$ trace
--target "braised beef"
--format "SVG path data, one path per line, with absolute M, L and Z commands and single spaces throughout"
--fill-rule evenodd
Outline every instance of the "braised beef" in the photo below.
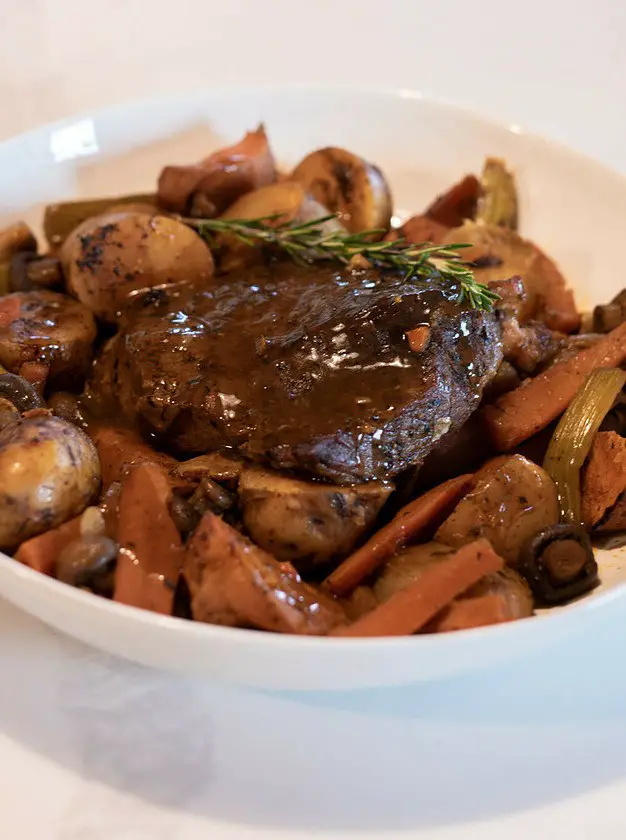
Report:
M 159 442 L 181 453 L 195 453 L 226 448 L 247 458 L 339 483 L 389 478 L 422 461 L 446 434 L 460 427 L 474 411 L 501 361 L 500 329 L 495 316 L 456 302 L 457 291 L 434 282 L 410 281 L 390 272 L 341 270 L 325 265 L 302 269 L 288 262 L 254 269 L 202 291 L 181 289 L 136 301 L 118 335 L 109 344 L 95 366 L 89 391 L 96 405 L 118 405 L 120 414 Z M 431 329 L 428 344 L 419 352 L 412 351 L 405 333 L 424 323 Z

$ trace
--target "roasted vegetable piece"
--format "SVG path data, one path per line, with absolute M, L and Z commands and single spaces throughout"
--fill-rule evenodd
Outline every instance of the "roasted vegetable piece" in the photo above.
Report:
M 349 232 L 354 233 L 375 229 L 381 229 L 381 237 L 389 227 L 392 210 L 391 191 L 380 169 L 356 155 L 341 148 L 327 147 L 313 152 L 305 157 L 291 174 L 292 180 L 302 183 L 307 191 L 323 206 L 336 215 Z
M 0 376 L 0 395 L 3 399 L 7 400 L 21 413 L 35 409 L 44 407 L 44 402 L 34 386 L 22 377 L 8 373 L 2 373 Z
M 477 477 L 476 485 L 459 503 L 455 509 L 438 530 L 435 537 L 436 541 L 452 546 L 459 546 L 481 537 L 488 539 L 496 552 L 510 565 L 515 567 L 522 546 L 530 536 L 543 528 L 558 523 L 558 508 L 556 488 L 548 474 L 539 467 L 520 455 L 514 455 L 502 461 L 495 461 L 491 469 L 484 470 Z
M 46 238 L 52 250 L 56 251 L 76 228 L 88 219 L 110 212 L 112 208 L 137 205 L 150 206 L 156 213 L 156 196 L 152 194 L 132 194 L 124 196 L 99 198 L 55 203 L 47 206 L 44 214 L 43 227 Z
M 96 326 L 92 313 L 82 304 L 56 292 L 42 291 L 17 292 L 0 299 L 0 364 L 13 373 L 20 373 L 23 364 L 34 362 L 44 364 L 48 369 L 47 383 L 53 388 L 66 388 L 75 389 L 80 387 L 91 365 L 93 343 L 96 337 Z
M 393 489 L 393 485 L 374 482 L 362 485 L 353 485 L 344 488 L 290 478 L 275 472 L 257 468 L 244 470 L 240 478 L 239 491 L 244 526 L 254 542 L 280 560 L 289 560 L 298 568 L 324 563 L 334 558 L 345 556 L 373 525 L 379 512 Z
M 105 425 L 93 425 L 90 430 L 90 435 L 96 447 L 101 464 L 102 472 L 102 481 L 105 488 L 114 482 L 121 481 L 130 469 L 143 464 L 153 464 L 163 468 L 168 475 L 173 486 L 180 487 L 188 486 L 184 479 L 176 477 L 177 461 L 169 455 L 158 452 L 148 445 L 135 433 L 128 429 Z
M 472 475 L 464 475 L 445 482 L 410 502 L 397 513 L 390 523 L 379 530 L 361 547 L 340 564 L 324 582 L 324 587 L 336 595 L 346 595 L 371 574 L 400 547 L 433 532 L 453 506 L 471 485 Z
M 455 550 L 451 547 L 435 541 L 407 546 L 403 548 L 385 562 L 372 585 L 372 590 L 378 602 L 383 603 L 387 600 L 396 592 L 402 590 L 420 578 L 426 570 L 432 565 L 442 561 Z
M 64 243 L 60 253 L 68 291 L 85 305 L 101 320 L 108 323 L 115 323 L 119 311 L 123 309 L 132 295 L 140 290 L 182 282 L 209 282 L 214 275 L 214 261 L 209 247 L 192 229 L 175 219 L 141 213 L 130 212 L 103 215 L 89 219 L 73 231 Z
M 77 516 L 57 527 L 46 531 L 21 543 L 14 556 L 16 560 L 33 569 L 47 575 L 54 576 L 57 559 L 64 547 L 77 539 L 81 536 L 80 528 L 81 516 Z
M 626 439 L 613 432 L 599 432 L 594 438 L 587 465 L 583 473 L 581 514 L 584 526 L 589 530 L 600 526 L 599 530 L 620 530 L 621 523 L 612 518 L 613 510 L 620 500 L 626 488 Z
M 593 314 L 592 328 L 594 332 L 601 333 L 607 333 L 614 329 L 626 320 L 626 289 L 622 289 L 608 304 L 599 305 L 595 307 Z
M 0 263 L 9 263 L 12 257 L 16 254 L 23 251 L 32 252 L 36 252 L 37 248 L 37 243 L 34 235 L 28 226 L 22 221 L 18 221 L 0 231 Z
M 480 194 L 477 202 L 476 215 L 476 220 L 486 223 L 517 230 L 518 220 L 517 191 L 513 174 L 507 169 L 504 160 L 489 157 L 485 160 L 480 183 Z
M 552 477 L 557 487 L 562 522 L 579 525 L 581 521 L 580 472 L 590 450 L 595 436 L 604 418 L 626 382 L 626 373 L 618 369 L 600 369 L 592 372 L 574 397 L 557 426 L 547 451 L 543 466 Z
M 113 576 L 117 557 L 117 545 L 113 540 L 103 535 L 90 535 L 81 537 L 69 543 L 60 552 L 55 563 L 55 575 L 60 581 L 79 588 L 86 588 L 101 596 L 110 597 L 113 593 L 114 580 Z
M 11 549 L 30 537 L 57 526 L 81 512 L 94 499 L 100 484 L 100 471 L 96 451 L 87 436 L 78 428 L 58 418 L 44 413 L 27 417 L 7 426 L 0 431 L 0 548 Z
M 430 219 L 448 228 L 458 227 L 463 224 L 466 219 L 474 219 L 478 198 L 480 194 L 480 184 L 474 175 L 467 175 L 443 194 L 439 195 L 423 214 Z M 457 242 L 464 242 L 468 240 L 453 240 Z
M 349 636 L 385 636 L 408 635 L 419 631 L 455 598 L 475 584 L 486 575 L 502 570 L 504 561 L 495 553 L 487 540 L 481 539 L 464 546 L 438 563 L 430 565 L 419 578 L 406 588 L 396 592 L 384 603 L 349 626 L 337 628 L 332 635 Z
M 523 280 L 528 300 L 529 313 L 531 317 L 542 321 L 551 329 L 566 333 L 576 332 L 580 326 L 580 316 L 577 310 L 573 294 L 555 263 L 551 260 L 535 245 L 511 230 L 497 225 L 466 221 L 463 225 L 449 231 L 441 244 L 470 243 L 474 246 L 463 251 L 463 258 L 474 263 L 476 281 L 489 285 L 495 281 L 500 281 L 519 275 Z
M 158 204 L 165 209 L 184 214 L 200 208 L 205 215 L 212 217 L 222 212 L 241 196 L 251 191 L 273 183 L 276 178 L 275 163 L 264 128 L 262 124 L 253 132 L 249 132 L 235 145 L 219 150 L 197 164 L 165 167 L 161 172 L 158 185 Z
M 561 362 L 556 363 L 532 379 L 525 380 L 518 388 L 502 396 L 492 406 L 487 406 L 482 410 L 485 426 L 494 444 L 500 452 L 510 450 L 547 426 L 564 412 L 590 372 L 598 368 L 619 366 L 626 358 L 626 324 L 623 324 L 590 347 Z
M 155 464 L 144 463 L 135 467 L 124 477 L 119 503 L 119 542 L 120 548 L 115 577 L 114 600 L 126 604 L 165 614 L 172 614 L 174 589 L 182 563 L 182 544 L 180 535 L 170 515 L 171 488 L 166 471 Z
M 424 629 L 428 632 L 446 632 L 470 629 L 474 627 L 485 626 L 528 617 L 533 614 L 534 604 L 532 593 L 525 579 L 513 570 L 506 566 L 502 571 L 487 575 L 477 584 L 451 603 Z
M 598 584 L 598 569 L 588 535 L 579 525 L 561 524 L 544 530 L 532 537 L 521 552 L 518 570 L 527 581 L 537 602 L 550 605 L 565 602 L 590 590 Z
M 302 581 L 289 563 L 280 563 L 273 557 L 255 545 L 215 514 L 207 511 L 187 545 L 185 557 L 184 573 L 191 593 L 193 616 L 196 620 L 231 626 L 254 627 L 270 631 L 318 635 L 327 633 L 333 628 L 346 622 L 345 614 L 338 603 Z
M 60 261 L 52 257 L 39 257 L 33 253 L 27 252 L 21 252 L 13 257 L 10 262 L 9 273 L 9 281 L 10 291 L 29 291 L 34 289 L 59 287 L 64 283 Z

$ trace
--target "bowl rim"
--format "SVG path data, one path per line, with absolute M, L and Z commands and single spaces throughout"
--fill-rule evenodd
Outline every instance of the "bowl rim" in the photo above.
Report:
M 246 647 L 256 643 L 272 651 L 297 648 L 308 651 L 326 649 L 351 651 L 367 647 L 372 650 L 410 649 L 417 652 L 427 648 L 435 652 L 472 644 L 484 640 L 501 642 L 521 632 L 527 633 L 531 627 L 555 626 L 582 619 L 623 595 L 626 584 L 620 583 L 601 593 L 582 597 L 571 604 L 532 616 L 532 622 L 524 619 L 447 633 L 419 634 L 407 636 L 357 637 L 332 637 L 331 643 L 326 636 L 287 634 L 211 624 L 157 613 L 113 601 L 72 587 L 21 563 L 0 551 L 0 564 L 8 573 L 49 591 L 54 597 L 110 615 L 113 620 L 119 619 L 194 637 L 201 642 L 215 641 Z M 514 123 L 508 123 L 469 107 L 407 87 L 303 84 L 286 82 L 282 84 L 209 86 L 187 88 L 165 94 L 119 101 L 107 106 L 78 112 L 28 129 L 0 140 L 0 153 L 9 153 L 45 132 L 53 132 L 87 119 L 110 120 L 128 110 L 180 104 L 181 101 L 233 96 L 279 96 L 283 93 L 328 97 L 375 97 L 385 100 L 408 100 L 432 110 L 460 113 L 465 119 L 497 131 L 518 136 L 525 142 L 548 149 L 578 165 L 593 168 L 604 176 L 619 181 L 626 189 L 626 174 L 582 151 Z M 98 150 L 93 159 L 102 154 Z

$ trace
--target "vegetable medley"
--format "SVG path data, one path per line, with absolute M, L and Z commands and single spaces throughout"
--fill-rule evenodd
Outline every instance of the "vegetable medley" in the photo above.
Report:
M 65 583 L 125 604 L 198 621 L 277 632 L 357 637 L 447 632 L 531 617 L 536 607 L 562 604 L 586 593 L 600 582 L 591 540 L 598 534 L 626 529 L 626 291 L 588 315 L 582 312 L 554 260 L 520 234 L 515 177 L 502 160 L 488 157 L 480 175 L 467 174 L 421 212 L 392 228 L 393 196 L 381 170 L 348 150 L 331 147 L 312 152 L 288 174 L 278 170 L 263 126 L 198 163 L 165 166 L 154 193 L 59 203 L 44 211 L 45 247 L 22 221 L 0 231 L 0 548 L 25 565 Z

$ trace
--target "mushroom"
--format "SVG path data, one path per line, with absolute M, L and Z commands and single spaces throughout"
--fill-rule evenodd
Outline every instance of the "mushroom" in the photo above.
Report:
M 103 215 L 89 219 L 73 231 L 63 244 L 60 253 L 68 291 L 86 306 L 101 320 L 108 323 L 115 323 L 118 315 L 133 294 L 145 289 L 189 281 L 204 282 L 211 280 L 214 273 L 213 257 L 208 245 L 189 227 L 176 219 L 139 212 L 122 212 Z
M 55 527 L 82 512 L 95 496 L 100 486 L 100 466 L 94 446 L 84 432 L 66 421 L 45 413 L 39 413 L 17 420 L 0 430 L 0 548 L 12 549 L 26 539 Z
M 349 232 L 356 233 L 374 229 L 380 230 L 382 235 L 389 227 L 392 210 L 391 190 L 379 168 L 356 155 L 338 147 L 327 147 L 313 152 L 306 156 L 292 172 L 290 179 L 302 183 L 311 196 L 332 213 L 336 213 L 339 219 Z
M 46 290 L 13 293 L 0 299 L 0 364 L 13 373 L 19 373 L 23 365 L 34 362 L 47 368 L 47 382 L 53 388 L 76 388 L 80 386 L 91 366 L 92 349 L 96 336 L 96 325 L 92 314 L 86 306 L 64 295 Z
M 543 469 L 521 455 L 514 455 L 500 459 L 478 473 L 475 486 L 459 503 L 452 513 L 439 528 L 435 536 L 436 541 L 457 547 L 483 536 L 488 539 L 496 552 L 511 566 L 516 567 L 521 548 L 530 537 L 542 529 L 557 524 L 559 517 L 557 491 L 553 481 Z
M 113 592 L 114 580 L 114 572 L 117 555 L 117 545 L 113 540 L 101 534 L 83 536 L 77 540 L 71 542 L 63 548 L 56 561 L 55 574 L 58 580 L 76 587 L 89 589 L 96 594 L 111 597 Z
M 288 560 L 300 567 L 320 564 L 347 555 L 357 542 L 371 527 L 392 490 L 392 485 L 377 482 L 340 487 L 291 478 L 269 470 L 250 468 L 242 473 L 239 485 L 239 498 L 242 508 L 243 523 L 253 541 L 280 560 Z
M 545 528 L 531 537 L 523 547 L 519 557 L 518 570 L 527 581 L 537 601 L 549 605 L 561 603 L 572 599 L 594 588 L 598 583 L 598 568 L 588 534 L 581 526 L 562 524 Z

